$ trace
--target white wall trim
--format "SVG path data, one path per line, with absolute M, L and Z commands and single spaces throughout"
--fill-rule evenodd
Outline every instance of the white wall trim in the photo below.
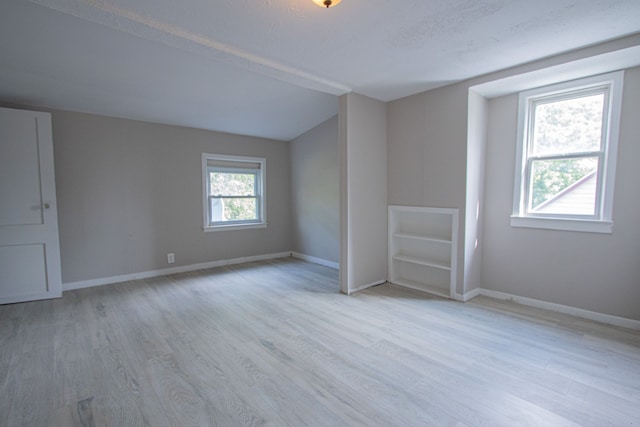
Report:
M 480 288 L 476 288 L 463 294 L 457 293 L 455 293 L 454 298 L 458 301 L 465 302 L 469 301 L 482 293 Z
M 531 217 L 512 215 L 510 218 L 510 225 L 513 227 L 534 228 L 567 231 L 571 231 L 612 234 L 613 230 L 613 222 L 606 220 L 588 220 L 561 218 L 551 218 Z
M 295 258 L 303 260 L 309 262 L 321 265 L 338 270 L 339 270 L 339 263 L 316 257 L 296 252 L 291 252 L 291 256 Z
M 238 264 L 271 259 L 282 258 L 291 256 L 291 252 L 276 253 L 214 261 L 173 267 L 169 268 L 115 276 L 87 280 L 67 283 L 63 283 L 62 290 L 66 291 L 91 287 L 118 283 L 135 280 L 163 276 L 173 274 L 212 268 L 228 265 Z
M 381 280 L 383 281 L 378 281 L 367 284 L 361 285 L 354 288 L 349 289 L 347 294 L 350 295 L 356 292 L 358 292 L 366 289 L 371 287 L 383 284 L 387 282 L 387 280 Z
M 545 309 L 586 319 L 595 321 L 615 326 L 636 330 L 640 330 L 640 321 L 596 312 L 570 306 L 514 295 L 498 291 L 480 288 L 478 293 L 481 295 L 501 300 L 505 300 L 524 305 L 537 308 Z

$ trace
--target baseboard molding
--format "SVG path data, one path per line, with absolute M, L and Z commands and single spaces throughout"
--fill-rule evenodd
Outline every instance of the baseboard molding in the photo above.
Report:
M 291 256 L 291 252 L 276 253 L 245 257 L 214 261 L 173 267 L 130 274 L 107 277 L 67 283 L 63 283 L 62 287 L 63 291 L 66 291 L 91 287 L 118 283 L 135 280 L 163 276 L 173 274 L 206 269 L 230 265 L 287 257 Z
M 312 256 L 307 255 L 296 252 L 291 252 L 291 256 L 298 259 L 317 264 L 332 268 L 338 270 L 339 268 L 339 263 Z
M 472 290 L 463 294 L 456 293 L 454 297 L 456 301 L 466 302 L 472 299 L 481 294 L 481 290 L 480 288 L 476 288 Z
M 570 315 L 611 325 L 636 330 L 640 330 L 640 321 L 596 312 L 565 305 L 543 301 L 539 300 L 510 294 L 498 291 L 481 288 L 478 294 L 500 300 L 505 300 L 524 305 L 548 310 Z
M 129 274 L 66 283 L 62 283 L 62 291 L 67 291 L 130 281 L 218 267 L 272 259 L 282 258 L 292 256 L 299 259 L 337 269 L 339 268 L 339 264 L 331 261 L 294 252 L 282 252 L 276 253 L 214 261 Z M 640 331 L 640 321 L 596 312 L 578 308 L 515 295 L 483 288 L 477 288 L 463 294 L 455 294 L 455 300 L 466 302 L 480 295 L 501 300 L 505 300 L 524 305 L 548 310 L 570 315 L 611 325 Z M 351 294 L 387 282 L 382 280 L 349 289 L 347 293 Z
M 348 289 L 348 290 L 347 294 L 350 295 L 356 292 L 358 292 L 374 286 L 380 285 L 387 282 L 387 280 L 381 280 L 383 281 L 378 281 L 367 284 L 361 285 L 352 289 Z

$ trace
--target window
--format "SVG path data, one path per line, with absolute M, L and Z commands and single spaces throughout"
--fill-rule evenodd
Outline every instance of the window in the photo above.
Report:
M 623 71 L 535 89 L 520 93 L 519 100 L 518 134 L 519 140 L 516 162 L 516 176 L 513 212 L 511 219 L 512 226 L 609 233 L 612 231 L 612 210 L 618 130 L 622 93 Z
M 211 231 L 223 229 L 266 227 L 265 211 L 265 173 L 266 159 L 259 158 L 208 154 L 204 153 L 202 157 L 204 200 L 204 231 Z

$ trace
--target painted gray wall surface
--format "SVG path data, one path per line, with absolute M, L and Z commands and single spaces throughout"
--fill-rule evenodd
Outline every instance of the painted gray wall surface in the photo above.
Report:
M 637 165 L 640 155 L 638 140 L 640 133 L 640 96 L 640 67 L 625 71 L 624 90 L 613 209 L 614 234 L 583 233 L 510 227 L 509 218 L 512 207 L 517 117 L 517 94 L 491 99 L 489 104 L 488 142 L 486 170 L 486 193 L 482 274 L 483 287 L 489 289 L 623 317 L 640 320 L 640 228 L 637 223 L 640 216 L 640 170 Z
M 466 214 L 476 208 L 467 204 L 467 162 L 472 160 L 467 154 L 468 145 L 474 138 L 467 130 L 468 118 L 469 88 L 481 88 L 488 93 L 510 93 L 517 87 L 525 89 L 533 77 L 540 84 L 556 83 L 558 78 L 573 79 L 585 76 L 585 69 L 595 74 L 609 71 L 607 58 L 620 62 L 625 60 L 625 49 L 634 49 L 639 43 L 636 35 L 515 67 L 423 93 L 393 101 L 388 104 L 388 204 L 417 206 L 452 207 L 460 209 L 460 230 L 458 246 L 458 280 L 456 291 L 462 294 L 466 286 L 472 288 L 477 278 L 477 265 L 467 257 L 473 252 L 465 251 L 465 244 L 471 241 L 466 234 L 467 223 Z M 616 313 L 621 316 L 629 311 L 616 304 L 617 308 L 612 310 L 610 303 L 598 304 L 607 310 L 596 310 L 605 313 Z M 569 298 L 557 300 L 550 294 L 540 299 L 566 305 L 575 306 Z M 628 279 L 640 284 L 640 276 L 636 270 L 620 273 Z M 637 247 L 628 248 L 631 252 L 618 251 L 618 255 L 638 260 Z M 480 264 L 482 287 L 488 287 L 484 269 L 487 264 L 483 260 Z M 482 165 L 475 162 L 469 169 L 474 175 L 482 169 Z M 636 294 L 627 294 L 616 298 L 624 299 L 631 297 L 634 304 L 640 301 Z M 486 239 L 490 233 L 480 227 L 476 231 Z M 605 280 L 599 291 L 603 295 L 609 292 Z M 485 206 L 493 204 L 486 196 Z M 512 289 L 512 293 L 523 296 L 516 289 Z M 479 241 L 481 252 L 486 250 Z M 492 167 L 487 160 L 486 169 Z M 512 180 L 508 184 L 512 192 Z M 485 211 L 486 218 L 491 215 Z M 554 280 L 552 276 L 545 277 Z
M 487 99 L 469 89 L 468 114 L 468 119 L 466 195 L 464 266 L 464 294 L 481 286 L 481 261 L 482 257 L 484 193 L 486 147 L 488 111 L 488 104 Z
M 340 236 L 339 209 L 339 160 L 338 137 L 338 115 L 330 119 L 301 135 L 290 142 L 292 201 L 292 249 L 296 252 L 334 262 L 339 262 L 339 240 Z
M 389 204 L 398 205 L 455 208 L 459 208 L 458 266 L 456 292 L 462 293 L 464 280 L 464 242 L 466 170 L 467 120 L 467 97 L 468 87 L 464 84 L 456 84 L 398 100 L 388 103 L 388 178 L 387 188 Z
M 387 125 L 386 103 L 357 94 L 351 93 L 340 98 L 340 144 L 341 166 L 341 221 L 345 221 L 341 230 L 341 291 L 348 292 L 387 280 Z
M 426 132 L 426 104 L 424 94 L 419 94 L 387 103 L 387 168 L 388 172 L 387 191 L 388 205 L 425 206 L 426 187 L 426 165 L 427 159 Z
M 291 236 L 289 148 L 287 142 L 68 112 L 54 111 L 52 115 L 63 283 L 128 274 L 184 265 L 291 250 Z M 203 233 L 201 158 L 203 152 L 221 154 L 258 156 L 267 158 L 267 228 Z M 167 252 L 175 252 L 176 264 L 167 265 Z

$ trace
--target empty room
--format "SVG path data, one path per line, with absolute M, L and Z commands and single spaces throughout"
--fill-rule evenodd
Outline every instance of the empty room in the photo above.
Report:
M 178 2 L 141 0 L 3 0 L 0 6 L 0 425 L 5 426 L 576 426 L 640 426 L 640 103 L 640 3 L 636 0 L 543 0 L 535 2 L 494 0 L 189 0 Z

